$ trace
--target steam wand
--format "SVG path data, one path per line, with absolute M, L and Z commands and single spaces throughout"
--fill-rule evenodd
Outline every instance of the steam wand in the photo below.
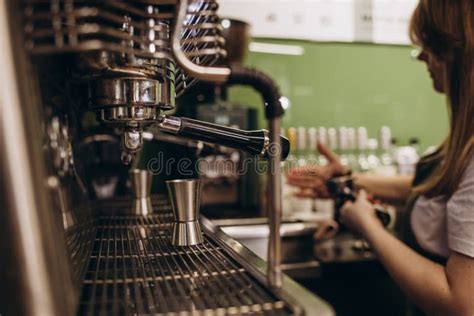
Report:
M 280 120 L 284 113 L 280 100 L 281 96 L 277 85 L 271 78 L 261 71 L 236 65 L 226 68 L 204 67 L 194 64 L 181 49 L 180 37 L 187 12 L 188 0 L 181 0 L 177 6 L 176 23 L 172 33 L 172 50 L 178 64 L 185 72 L 200 80 L 229 85 L 245 85 L 253 88 L 262 96 L 265 107 L 265 114 L 268 121 L 269 130 L 267 136 L 268 142 L 263 142 L 268 145 L 263 154 L 269 159 L 268 178 L 268 208 L 270 233 L 269 240 L 267 274 L 269 284 L 277 289 L 282 286 L 281 259 L 281 246 L 280 229 L 282 213 L 281 174 L 280 165 L 282 157 L 286 158 L 289 151 L 289 143 L 287 139 L 280 137 Z M 175 127 L 176 133 L 179 133 L 179 128 Z
M 286 159 L 290 150 L 289 140 L 280 135 L 280 118 L 284 112 L 279 101 L 280 95 L 276 86 L 268 76 L 256 70 L 238 67 L 232 69 L 232 73 L 227 84 L 241 84 L 250 85 L 262 94 L 266 107 L 266 114 L 269 124 L 269 131 L 263 130 L 246 131 L 210 123 L 187 118 L 168 116 L 161 116 L 154 127 L 164 132 L 187 138 L 242 150 L 269 160 L 268 177 L 268 207 L 270 234 L 268 256 L 268 278 L 270 285 L 277 288 L 281 286 L 282 281 L 281 262 L 281 240 L 279 234 L 282 214 L 281 205 L 281 161 Z
M 226 84 L 237 84 L 249 86 L 255 89 L 262 97 L 269 128 L 269 146 L 267 153 L 269 161 L 267 195 L 270 236 L 269 234 L 267 276 L 270 286 L 279 289 L 282 285 L 281 246 L 280 228 L 282 219 L 282 198 L 281 175 L 281 161 L 288 155 L 290 148 L 288 140 L 280 136 L 280 128 L 281 118 L 285 113 L 280 101 L 281 96 L 277 85 L 269 76 L 258 70 L 235 65 L 231 67 L 231 73 Z

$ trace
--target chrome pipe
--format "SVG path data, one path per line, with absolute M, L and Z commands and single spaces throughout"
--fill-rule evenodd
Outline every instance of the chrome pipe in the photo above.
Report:
M 181 0 L 177 6 L 177 11 L 175 25 L 172 35 L 172 50 L 176 61 L 183 70 L 186 73 L 197 79 L 210 82 L 226 82 L 231 74 L 231 69 L 224 67 L 205 67 L 197 65 L 190 60 L 182 50 L 181 41 L 184 21 L 186 17 L 188 6 L 188 0 Z
M 276 117 L 269 120 L 270 148 L 268 152 L 269 156 L 269 167 L 267 173 L 268 179 L 267 186 L 267 192 L 269 224 L 270 231 L 268 249 L 268 257 L 267 276 L 269 284 L 275 288 L 280 288 L 282 284 L 281 251 L 281 244 L 280 229 L 282 217 L 282 204 L 281 181 L 281 157 L 280 128 L 280 118 Z

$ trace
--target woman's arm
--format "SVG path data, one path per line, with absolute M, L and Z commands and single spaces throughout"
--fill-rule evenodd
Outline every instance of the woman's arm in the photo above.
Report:
M 317 198 L 325 198 L 330 197 L 326 187 L 326 182 L 329 178 L 343 175 L 348 173 L 349 169 L 341 164 L 338 157 L 328 148 L 324 144 L 318 143 L 318 149 L 321 154 L 325 156 L 329 163 L 325 166 L 307 166 L 294 169 L 287 174 L 287 183 L 302 189 L 299 196 Z M 355 173 L 353 174 L 355 186 L 366 190 L 381 199 L 393 202 L 404 202 L 409 195 L 413 178 L 412 176 L 384 176 Z
M 379 259 L 396 282 L 409 298 L 424 310 L 428 315 L 451 315 L 474 316 L 474 259 L 457 253 L 451 254 L 446 268 L 423 257 L 401 242 L 379 225 L 366 231 L 365 236 L 377 254 Z
M 363 189 L 376 196 L 376 197 L 389 202 L 405 202 L 410 193 L 413 176 L 406 175 L 392 176 L 384 176 L 358 173 L 354 173 L 353 175 L 355 187 L 358 189 Z
M 451 315 L 470 316 L 474 315 L 474 259 L 455 252 L 450 256 L 447 266 L 444 267 L 423 257 L 404 244 L 384 229 L 374 214 L 372 205 L 367 201 L 365 192 L 361 191 L 357 201 L 353 203 L 346 204 L 342 212 L 342 218 L 345 224 L 361 233 L 369 242 L 380 260 L 395 281 L 408 296 L 414 302 L 430 315 Z

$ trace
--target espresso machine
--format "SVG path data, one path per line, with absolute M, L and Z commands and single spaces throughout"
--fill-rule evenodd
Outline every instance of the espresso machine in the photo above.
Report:
M 0 2 L 0 60 L 2 64 L 0 146 L 2 152 L 0 179 L 0 315 L 140 315 L 310 314 L 331 315 L 331 309 L 281 273 L 279 229 L 281 214 L 280 161 L 288 155 L 288 141 L 280 136 L 280 118 L 283 114 L 277 87 L 269 77 L 257 70 L 241 67 L 217 67 L 216 62 L 226 54 L 215 0 L 9 0 Z M 149 170 L 136 170 L 144 139 L 159 137 L 150 128 L 169 136 L 168 141 L 199 147 L 200 142 L 240 149 L 268 161 L 268 195 L 271 233 L 268 264 L 263 262 L 239 244 L 232 240 L 205 218 L 198 216 L 200 187 L 198 179 L 167 181 L 169 195 L 150 195 L 151 175 Z M 197 81 L 250 85 L 262 94 L 270 130 L 246 131 L 168 114 L 175 107 L 176 101 Z M 131 195 L 116 188 L 131 185 Z

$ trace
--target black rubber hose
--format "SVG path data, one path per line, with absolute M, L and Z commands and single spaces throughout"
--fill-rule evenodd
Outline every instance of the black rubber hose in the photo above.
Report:
M 230 85 L 238 84 L 252 87 L 261 94 L 265 104 L 265 115 L 267 119 L 270 119 L 280 117 L 285 113 L 280 101 L 281 94 L 277 85 L 271 77 L 259 70 L 236 65 L 233 66 L 231 66 L 231 72 L 227 84 Z

